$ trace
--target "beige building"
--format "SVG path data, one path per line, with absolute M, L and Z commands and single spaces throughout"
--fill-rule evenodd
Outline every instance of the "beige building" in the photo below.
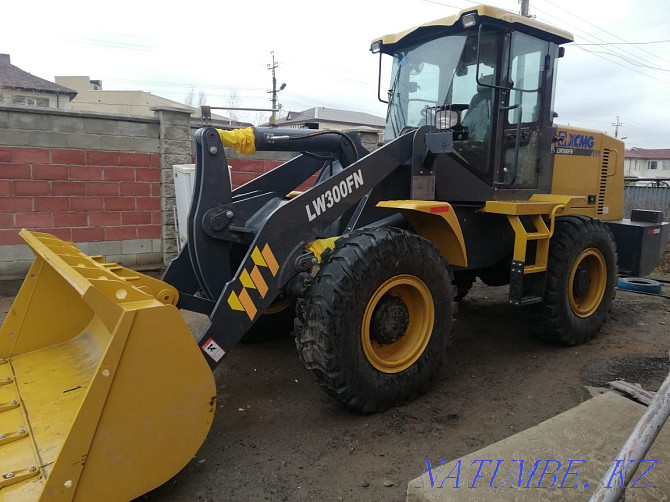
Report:
M 11 106 L 24 106 L 46 108 L 70 109 L 71 100 L 76 96 L 77 92 L 71 88 L 51 82 L 31 74 L 11 64 L 10 54 L 0 54 L 0 105 Z
M 71 103 L 71 109 L 76 110 L 109 114 L 145 116 L 153 117 L 154 113 L 151 109 L 155 107 L 178 107 L 191 109 L 193 117 L 199 117 L 199 109 L 186 106 L 182 104 L 144 91 L 130 90 L 116 90 L 110 91 L 102 89 L 102 80 L 92 80 L 87 76 L 55 76 L 55 83 L 78 91 Z
M 71 109 L 90 112 L 118 115 L 153 117 L 155 113 L 151 110 L 155 107 L 165 107 L 180 108 L 191 111 L 191 119 L 197 123 L 202 117 L 201 108 L 188 106 L 184 104 L 143 91 L 135 90 L 103 90 L 101 80 L 91 80 L 89 76 L 56 76 L 55 80 L 57 84 L 68 87 L 77 91 L 76 97 L 70 104 Z M 219 127 L 241 127 L 249 125 L 220 115 L 211 114 L 212 124 Z

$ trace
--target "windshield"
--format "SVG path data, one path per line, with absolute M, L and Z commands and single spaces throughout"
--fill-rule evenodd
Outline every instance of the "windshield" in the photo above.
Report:
M 479 91 L 490 94 L 491 89 L 477 85 L 477 32 L 443 37 L 404 49 L 393 55 L 393 64 L 385 136 L 387 140 L 397 137 L 404 127 L 418 127 L 432 122 L 436 108 L 452 105 L 462 105 L 462 109 L 469 110 L 463 113 L 463 125 L 469 125 L 471 139 L 484 140 L 486 133 L 486 123 L 490 125 L 490 115 L 483 110 L 475 110 L 471 103 Z M 488 41 L 485 36 L 480 47 L 479 68 L 479 81 L 490 85 L 495 83 L 494 78 L 496 55 L 495 40 Z M 471 127 L 476 123 L 482 127 Z
M 389 94 L 389 104 L 385 134 L 385 139 L 395 138 L 405 126 L 417 127 L 426 123 L 425 111 L 427 107 L 433 107 L 445 102 L 459 60 L 463 51 L 467 37 L 463 35 L 445 37 L 405 49 L 393 56 L 391 87 Z
M 391 140 L 398 136 L 404 128 L 434 125 L 436 110 L 449 109 L 462 113 L 460 123 L 454 128 L 464 133 L 462 139 L 454 142 L 454 154 L 474 171 L 484 174 L 488 168 L 492 130 L 494 88 L 489 86 L 496 85 L 496 66 L 499 54 L 500 40 L 499 33 L 493 31 L 483 32 L 480 40 L 476 31 L 455 35 L 446 36 L 406 48 L 393 55 L 391 86 L 385 131 L 385 140 Z

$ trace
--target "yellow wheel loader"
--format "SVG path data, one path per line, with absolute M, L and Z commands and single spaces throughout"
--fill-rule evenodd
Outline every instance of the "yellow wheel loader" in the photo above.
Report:
M 357 136 L 331 131 L 267 128 L 227 131 L 204 127 L 196 133 L 196 183 L 188 221 L 188 242 L 160 281 L 78 251 L 75 245 L 41 233 L 21 232 L 37 257 L 0 331 L 0 496 L 6 501 L 129 500 L 168 480 L 190 460 L 207 435 L 217 403 L 212 371 L 261 318 L 267 326 L 288 308 L 295 312 L 294 327 L 275 321 L 277 331 L 294 329 L 299 358 L 327 393 L 351 408 L 372 413 L 405 403 L 425 390 L 445 357 L 456 299 L 464 297 L 476 277 L 490 285 L 509 286 L 509 302 L 529 311 L 531 332 L 547 340 L 573 346 L 596 336 L 612 305 L 617 274 L 645 275 L 656 265 L 668 236 L 668 226 L 654 213 L 636 212 L 636 221 L 622 220 L 624 143 L 601 133 L 553 124 L 556 65 L 572 35 L 531 19 L 481 5 L 443 19 L 373 40 L 372 51 L 393 60 L 383 147 L 368 153 Z M 301 152 L 297 157 L 235 190 L 231 190 L 224 145 L 249 153 L 259 150 Z M 194 340 L 178 309 L 207 313 L 208 328 Z M 319 180 L 302 194 L 294 190 L 315 173 Z

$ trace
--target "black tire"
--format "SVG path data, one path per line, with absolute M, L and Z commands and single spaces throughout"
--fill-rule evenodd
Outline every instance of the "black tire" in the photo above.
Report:
M 597 334 L 609 314 L 615 294 L 615 288 L 617 276 L 617 253 L 613 237 L 606 224 L 601 221 L 582 216 L 566 216 L 557 219 L 554 235 L 551 240 L 548 261 L 547 277 L 543 302 L 533 306 L 533 315 L 531 321 L 531 332 L 536 336 L 545 340 L 570 346 L 585 343 Z
M 471 273 L 466 271 L 464 272 L 454 272 L 454 284 L 458 290 L 454 299 L 455 302 L 459 302 L 467 295 L 475 281 L 475 276 Z
M 455 291 L 452 274 L 445 260 L 430 242 L 412 233 L 392 228 L 359 230 L 337 241 L 335 249 L 326 258 L 313 282 L 298 305 L 295 328 L 297 348 L 303 364 L 327 393 L 353 409 L 365 412 L 376 412 L 408 402 L 426 390 L 444 357 L 450 334 Z
M 270 306 L 267 312 L 262 315 L 240 341 L 244 343 L 255 343 L 272 340 L 289 336 L 293 329 L 295 314 L 294 309 L 287 300 L 280 299 Z
M 662 284 L 659 282 L 651 279 L 635 277 L 628 277 L 624 278 L 620 278 L 617 283 L 617 287 L 622 290 L 652 294 L 660 294 L 662 291 Z

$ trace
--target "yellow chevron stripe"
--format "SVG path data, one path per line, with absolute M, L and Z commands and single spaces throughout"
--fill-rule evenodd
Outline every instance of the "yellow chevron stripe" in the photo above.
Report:
M 251 255 L 253 262 L 258 266 L 266 267 L 268 266 L 263 258 L 263 257 L 260 251 L 256 245 Z
M 246 289 L 242 289 L 241 293 L 239 295 L 239 299 L 245 310 L 250 319 L 253 320 L 257 312 L 257 310 Z
M 279 266 L 276 260 L 274 255 L 271 250 L 270 245 L 266 244 L 261 253 L 267 264 L 274 278 L 279 270 Z
M 249 274 L 246 269 L 244 269 L 240 276 L 240 281 L 245 288 L 256 289 L 256 287 Z
M 232 291 L 228 299 L 228 303 L 231 308 L 231 309 L 239 311 L 244 311 L 244 308 L 237 295 L 234 291 Z
M 264 298 L 268 290 L 268 287 L 260 272 L 259 268 L 255 266 L 250 274 L 262 298 Z

